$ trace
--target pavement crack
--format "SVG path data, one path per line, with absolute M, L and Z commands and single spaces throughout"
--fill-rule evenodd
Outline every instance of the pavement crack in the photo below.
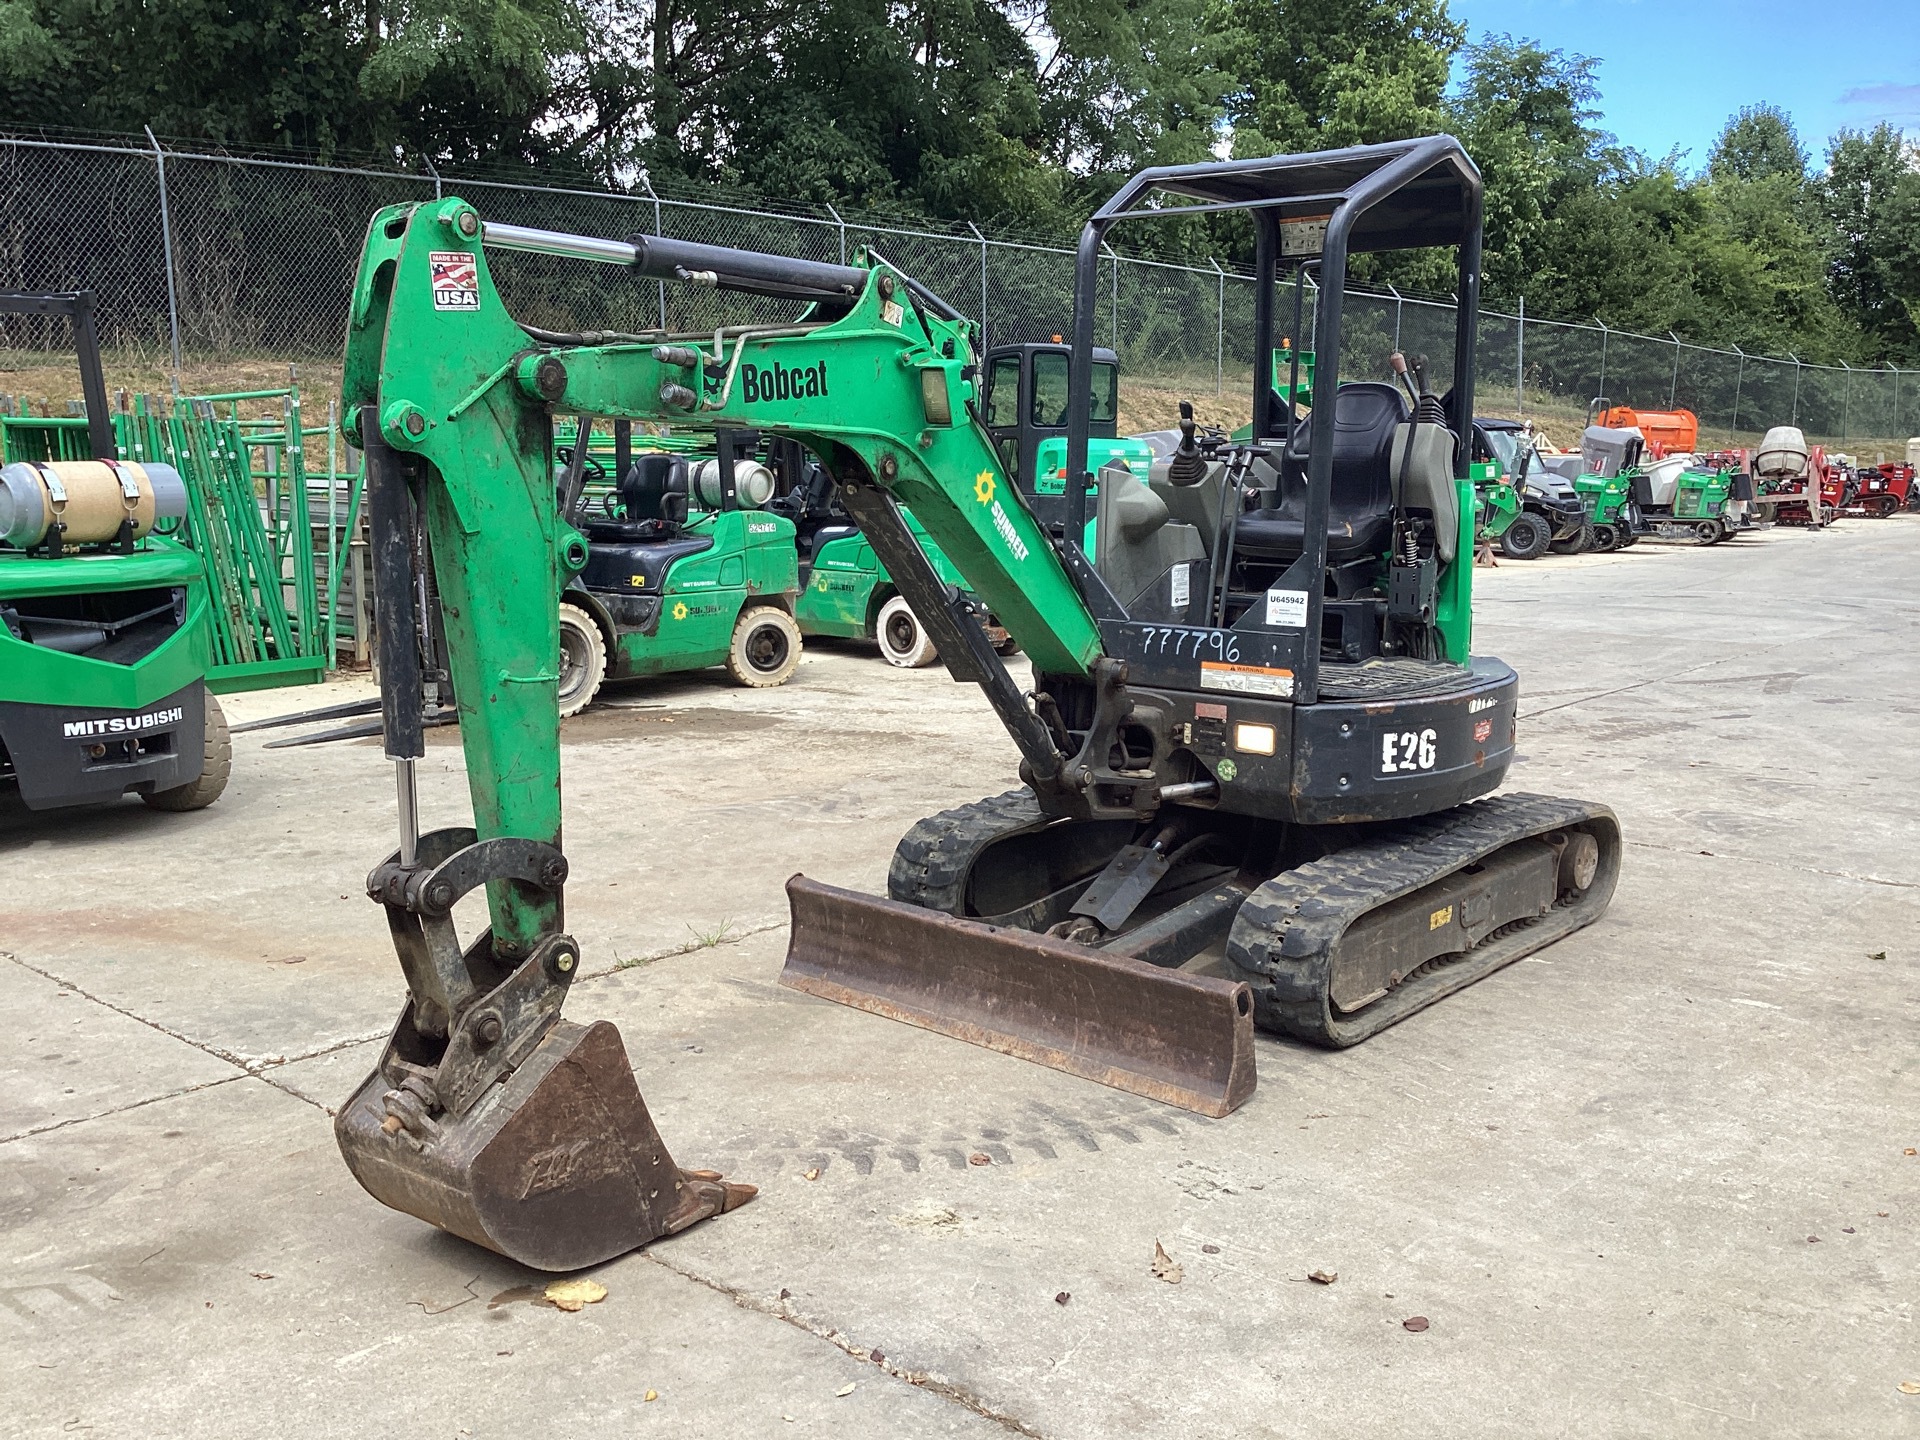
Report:
M 253 1077 L 248 1073 L 242 1072 L 140 1099 L 84 1116 L 77 1116 L 29 1128 L 0 1138 L 0 1145 L 38 1136 L 82 1124 L 122 1114 L 154 1104 L 178 1098 Z
M 775 1318 L 866 1363 L 874 1363 L 870 1347 L 861 1347 L 836 1330 L 798 1316 L 781 1304 L 712 1279 L 684 1267 L 651 1250 L 641 1251 L 641 1258 L 656 1263 L 679 1277 L 700 1284 L 729 1300 L 738 1307 Z M 1043 1433 L 1016 1417 L 994 1407 L 962 1387 L 901 1365 L 890 1357 L 874 1366 L 893 1378 L 940 1396 L 1005 1429 L 1008 1433 L 1034 1440 L 1047 1440 Z
M 688 941 L 626 958 L 616 956 L 615 963 L 596 970 L 583 970 L 577 977 L 575 983 L 596 979 L 641 967 L 663 960 L 708 949 L 715 949 L 733 945 L 752 937 L 782 928 L 789 922 L 784 918 L 761 921 L 737 930 L 724 927 L 720 934 L 710 937 L 696 936 Z
M 139 1023 L 210 1056 L 234 1065 L 251 1074 L 249 1060 L 221 1047 L 202 1042 L 136 1012 L 93 993 L 53 972 L 20 958 L 16 953 L 0 951 L 0 956 L 80 997 Z

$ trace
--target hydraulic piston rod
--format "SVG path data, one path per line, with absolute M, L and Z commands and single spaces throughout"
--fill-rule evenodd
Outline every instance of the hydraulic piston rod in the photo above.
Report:
M 489 247 L 629 267 L 650 278 L 673 279 L 771 297 L 803 299 L 847 299 L 860 293 L 869 272 L 856 267 L 810 261 L 643 234 L 624 242 L 486 221 L 482 239 Z

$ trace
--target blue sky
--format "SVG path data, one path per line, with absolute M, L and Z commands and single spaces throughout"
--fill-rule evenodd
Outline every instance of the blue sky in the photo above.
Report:
M 1920 0 L 1585 0 L 1451 0 L 1450 11 L 1477 42 L 1484 32 L 1505 33 L 1598 58 L 1603 127 L 1634 147 L 1659 157 L 1678 146 L 1689 169 L 1700 168 L 1726 119 L 1742 105 L 1767 102 L 1786 108 L 1818 166 L 1830 134 L 1844 127 L 1865 128 L 1886 119 L 1920 140 Z

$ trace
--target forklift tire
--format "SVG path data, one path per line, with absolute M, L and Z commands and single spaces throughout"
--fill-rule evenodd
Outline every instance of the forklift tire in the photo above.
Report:
M 205 695 L 204 761 L 202 774 L 194 781 L 162 791 L 141 794 L 141 798 L 150 808 L 168 812 L 183 812 L 201 809 L 211 805 L 224 792 L 231 772 L 232 746 L 227 721 L 215 696 L 209 690 Z
M 559 607 L 560 655 L 558 695 L 558 714 L 565 719 L 584 710 L 594 699 L 605 677 L 607 658 L 605 639 L 595 619 L 578 606 L 562 602 Z
M 1539 516 L 1525 511 L 1515 517 L 1500 539 L 1501 552 L 1513 560 L 1529 560 L 1538 558 L 1546 552 L 1552 540 L 1550 527 Z
M 1582 526 L 1580 530 L 1569 536 L 1553 541 L 1550 547 L 1553 553 L 1564 555 L 1578 555 L 1594 548 L 1595 536 L 1594 528 L 1591 524 Z
M 725 665 L 729 675 L 736 683 L 755 688 L 770 688 L 784 684 L 796 670 L 802 654 L 802 635 L 794 619 L 776 606 L 754 606 L 743 611 L 735 625 Z
M 875 626 L 876 637 L 882 654 L 889 664 L 901 668 L 922 668 L 935 662 L 938 657 L 937 648 L 903 597 L 896 595 L 888 600 L 879 613 Z
M 1592 527 L 1592 539 L 1590 549 L 1600 553 L 1609 553 L 1618 549 L 1622 543 L 1620 527 L 1609 524 L 1600 524 Z

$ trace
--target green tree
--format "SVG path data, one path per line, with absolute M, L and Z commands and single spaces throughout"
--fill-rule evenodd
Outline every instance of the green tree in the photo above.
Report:
M 1873 359 L 1920 354 L 1920 327 L 1915 320 L 1920 302 L 1920 264 L 1916 264 L 1913 230 L 1920 217 L 1920 182 L 1913 157 L 1900 132 L 1886 123 L 1868 133 L 1843 129 L 1829 145 L 1826 172 L 1815 185 L 1821 208 L 1831 228 L 1830 285 L 1841 310 L 1868 336 Z
M 1708 170 L 1715 177 L 1754 181 L 1777 176 L 1805 183 L 1808 155 L 1789 116 L 1778 106 L 1761 104 L 1742 108 L 1727 122 L 1711 151 Z
M 1236 156 L 1329 148 L 1417 136 L 1438 131 L 1444 122 L 1443 100 L 1451 61 L 1466 33 L 1448 14 L 1446 0 L 1220 0 L 1215 20 L 1239 82 L 1225 98 Z
M 1484 181 L 1484 271 L 1489 294 L 1511 298 L 1526 292 L 1537 271 L 1554 260 L 1544 251 L 1555 215 L 1568 198 L 1594 187 L 1607 167 L 1605 148 L 1610 139 L 1591 124 L 1599 116 L 1595 60 L 1506 35 L 1488 35 L 1466 50 L 1463 79 L 1449 106 L 1449 120 L 1481 170 Z

